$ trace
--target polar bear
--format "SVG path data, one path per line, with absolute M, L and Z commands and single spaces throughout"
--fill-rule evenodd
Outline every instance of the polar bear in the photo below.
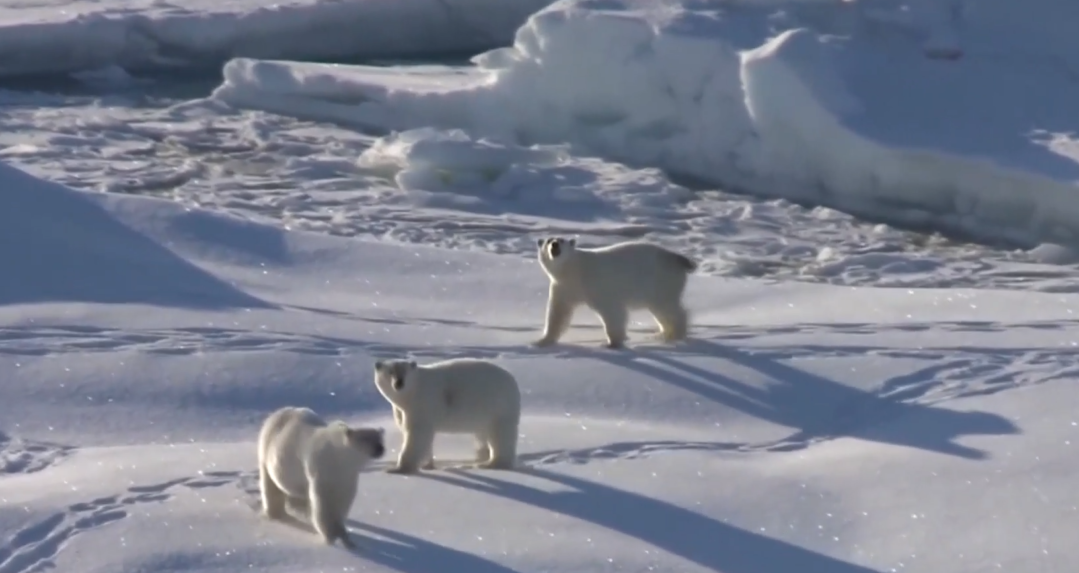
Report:
M 271 519 L 285 518 L 286 504 L 292 502 L 308 508 L 311 522 L 326 543 L 331 544 L 338 538 L 346 547 L 354 548 L 347 531 L 345 522 L 357 491 L 359 474 L 370 460 L 381 458 L 385 452 L 383 430 L 371 428 L 351 428 L 341 421 L 326 422 L 311 409 L 299 407 L 284 407 L 270 414 L 261 427 L 258 443 L 258 455 L 260 486 L 264 514 Z
M 477 444 L 475 468 L 490 469 L 511 469 L 515 466 L 521 403 L 519 385 L 511 372 L 489 361 L 469 358 L 459 358 L 423 365 L 407 360 L 388 360 L 375 362 L 374 378 L 377 389 L 393 407 L 395 420 L 405 436 L 396 467 L 389 469 L 391 473 L 408 474 L 423 469 L 433 469 L 433 443 L 437 433 L 474 434 Z
M 689 317 L 681 299 L 690 273 L 697 269 L 697 263 L 688 257 L 647 242 L 629 241 L 598 248 L 578 248 L 575 240 L 554 237 L 537 240 L 539 262 L 550 280 L 545 327 L 542 337 L 533 344 L 543 347 L 556 343 L 568 327 L 575 309 L 583 304 L 595 312 L 602 321 L 608 348 L 619 348 L 625 345 L 629 311 L 642 308 L 650 312 L 659 326 L 662 339 L 667 342 L 684 339 L 688 335 Z

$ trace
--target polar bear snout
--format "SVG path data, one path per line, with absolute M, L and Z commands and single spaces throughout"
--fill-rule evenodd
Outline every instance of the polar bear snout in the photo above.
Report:
M 393 361 L 377 361 L 375 364 L 375 377 L 376 385 L 380 387 L 385 393 L 387 383 L 395 391 L 399 392 L 404 389 L 407 374 L 417 369 L 419 365 L 414 361 L 410 361 L 397 360 Z
M 352 428 L 348 430 L 349 442 L 356 448 L 364 452 L 372 459 L 378 459 L 384 456 L 386 452 L 384 441 L 384 431 L 381 429 L 365 428 Z
M 574 238 L 567 239 L 560 237 L 550 237 L 536 240 L 541 253 L 541 259 L 545 254 L 548 259 L 553 260 L 557 258 L 568 248 L 576 248 L 576 242 Z

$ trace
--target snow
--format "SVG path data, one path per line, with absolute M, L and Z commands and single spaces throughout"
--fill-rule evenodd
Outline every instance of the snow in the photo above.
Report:
M 711 2 L 628 0 L 486 1 L 291 0 L 283 3 L 113 1 L 6 2 L 0 13 L 0 159 L 0 572 L 356 571 L 844 573 L 1078 571 L 1074 382 L 1079 374 L 1079 257 L 1075 192 L 1079 5 L 1065 0 L 788 0 Z M 402 439 L 370 376 L 375 359 L 407 357 L 424 362 L 465 355 L 493 359 L 517 375 L 525 397 L 518 472 L 438 469 L 411 477 L 387 474 Z M 535 261 L 535 239 L 570 235 L 586 246 L 643 237 L 701 260 L 686 295 L 695 323 L 686 344 L 661 345 L 648 315 L 634 314 L 628 350 L 603 350 L 599 320 L 582 309 L 560 346 L 531 347 L 541 331 L 548 282 Z M 365 473 L 348 522 L 359 551 L 321 545 L 304 521 L 272 524 L 259 516 L 254 441 L 263 418 L 283 405 L 309 406 L 328 418 L 386 428 L 390 455 Z M 448 466 L 473 454 L 470 438 L 442 436 L 435 455 Z M 416 57 L 425 65 L 375 67 L 294 61 Z M 141 73 L 212 68 L 233 57 L 220 78 Z M 44 74 L 46 94 L 11 78 Z M 447 57 L 482 51 L 471 66 L 445 64 Z M 982 245 L 941 237 L 940 229 L 972 236 Z
M 657 343 L 648 316 L 635 316 L 628 350 L 603 350 L 597 321 L 583 311 L 561 345 L 543 350 L 528 345 L 541 330 L 547 283 L 535 261 L 513 254 L 294 231 L 158 198 L 78 191 L 0 164 L 0 263 L 5 275 L 0 299 L 0 573 L 131 571 L 544 571 L 719 571 L 733 573 L 1036 570 L 1076 570 L 1075 440 L 1079 439 L 1070 385 L 1079 373 L 1079 295 L 984 289 L 879 289 L 694 275 L 686 296 L 696 321 L 692 340 L 674 347 Z M 304 525 L 266 522 L 256 514 L 255 441 L 261 420 L 276 407 L 300 404 L 351 423 L 386 427 L 392 459 L 402 439 L 371 379 L 372 361 L 393 355 L 426 361 L 455 356 L 488 357 L 515 372 L 525 395 L 519 472 L 438 470 L 410 478 L 384 473 L 388 459 L 364 474 L 349 523 L 358 551 L 323 547 Z M 382 140 L 360 158 L 364 169 L 381 169 L 406 183 L 471 177 L 495 188 L 534 165 L 572 167 L 556 148 L 504 148 L 484 156 L 485 143 L 458 132 L 414 132 Z M 466 437 L 441 437 L 437 446 L 447 461 L 466 459 L 473 447 Z
M 370 59 L 467 54 L 504 45 L 511 41 L 513 31 L 532 13 L 546 4 L 548 0 L 288 0 L 271 4 L 254 0 L 119 0 L 107 3 L 88 0 L 32 0 L 6 3 L 0 7 L 0 51 L 8 55 L 0 65 L 0 77 L 68 73 L 87 81 L 126 81 L 126 72 L 171 71 L 179 69 L 212 67 L 232 57 L 315 59 Z
M 577 156 L 596 156 L 638 167 L 649 167 L 758 196 L 823 206 L 900 226 L 944 230 L 988 242 L 1032 248 L 1044 243 L 1074 248 L 1079 231 L 1079 212 L 1073 199 L 1079 179 L 1079 127 L 1074 102 L 1079 100 L 1079 45 L 1073 32 L 1079 6 L 1068 0 L 1040 0 L 1019 4 L 1010 0 L 806 1 L 702 3 L 674 0 L 561 0 L 538 12 L 518 29 L 514 43 L 476 56 L 473 68 L 330 66 L 312 63 L 239 58 L 225 65 L 225 79 L 213 97 L 232 106 L 388 132 L 425 128 L 460 129 L 475 139 L 491 138 L 510 145 L 568 144 Z

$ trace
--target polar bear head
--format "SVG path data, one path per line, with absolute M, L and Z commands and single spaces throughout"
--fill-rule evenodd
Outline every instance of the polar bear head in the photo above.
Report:
M 547 274 L 553 277 L 559 276 L 567 261 L 571 260 L 576 252 L 576 242 L 574 238 L 567 239 L 560 237 L 539 238 L 537 241 L 539 261 Z
M 418 365 L 415 361 L 403 360 L 388 360 L 375 362 L 375 373 L 374 377 L 376 386 L 381 394 L 392 403 L 396 404 L 404 400 L 412 391 L 415 385 L 409 383 L 411 378 L 413 382 Z
M 381 428 L 373 428 L 359 427 L 355 428 L 344 426 L 343 431 L 348 445 L 359 452 L 367 459 L 380 459 L 385 453 L 386 449 L 384 443 L 384 430 Z

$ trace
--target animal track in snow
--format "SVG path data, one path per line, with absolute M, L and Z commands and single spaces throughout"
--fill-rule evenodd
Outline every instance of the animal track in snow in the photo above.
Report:
M 0 430 L 0 474 L 29 473 L 37 472 L 57 463 L 69 455 L 75 449 L 68 446 L 46 442 L 29 440 L 10 436 Z
M 439 358 L 465 355 L 483 357 L 545 356 L 602 359 L 624 368 L 638 368 L 652 376 L 669 378 L 672 383 L 711 399 L 724 400 L 722 383 L 708 378 L 724 372 L 706 372 L 688 362 L 694 358 L 720 359 L 754 369 L 782 383 L 798 386 L 798 377 L 813 376 L 798 369 L 798 358 L 840 358 L 871 355 L 885 358 L 914 359 L 926 364 L 919 370 L 880 382 L 870 389 L 839 388 L 842 384 L 822 379 L 810 382 L 833 392 L 846 391 L 846 399 L 832 412 L 822 412 L 812 428 L 785 422 L 796 430 L 789 437 L 770 443 L 686 442 L 659 442 L 611 445 L 580 451 L 554 451 L 525 457 L 529 463 L 578 463 L 582 460 L 638 457 L 664 451 L 695 450 L 738 452 L 791 451 L 868 428 L 910 410 L 895 406 L 929 406 L 944 401 L 1079 376 L 1079 347 L 1023 348 L 951 347 L 901 348 L 878 345 L 872 336 L 865 336 L 866 344 L 858 343 L 862 336 L 891 332 L 1000 332 L 1066 330 L 1077 328 L 1078 320 L 1007 323 L 983 321 L 884 324 L 852 323 L 797 324 L 761 327 L 699 324 L 695 340 L 674 346 L 642 344 L 617 353 L 575 342 L 541 350 L 526 345 L 418 348 L 378 344 L 359 340 L 283 332 L 202 327 L 129 330 L 74 326 L 0 328 L 0 354 L 45 355 L 56 352 L 105 352 L 119 350 L 176 355 L 191 355 L 206 352 L 279 351 L 328 356 L 365 352 L 375 356 L 404 353 Z M 15 442 L 0 434 L 0 468 L 4 471 L 35 471 L 63 457 L 68 451 L 56 446 Z M 749 345 L 752 340 L 787 334 L 790 344 Z M 811 340 L 818 334 L 843 335 L 830 344 L 802 343 L 795 336 Z M 474 323 L 430 319 L 432 323 L 488 329 Z M 360 317 L 346 314 L 344 318 L 406 324 L 405 320 Z M 768 407 L 782 409 L 786 405 L 776 402 Z M 316 309 L 297 309 L 306 312 L 330 312 Z M 489 327 L 501 330 L 521 330 L 508 327 Z
M 251 330 L 209 327 L 125 330 L 76 325 L 42 327 L 30 326 L 0 327 L 0 355 L 44 356 L 52 354 L 133 351 L 165 355 L 192 355 L 216 352 L 279 351 L 313 355 L 334 356 L 365 352 L 375 355 L 389 355 L 406 352 L 420 356 L 449 357 L 465 354 L 490 357 L 519 355 L 554 354 L 594 349 L 589 342 L 576 342 L 545 349 L 534 349 L 529 344 L 538 328 L 499 326 L 444 319 L 398 319 L 361 316 L 315 308 L 291 307 L 291 311 L 327 314 L 347 319 L 378 324 L 451 326 L 520 333 L 520 345 L 501 347 L 452 347 L 425 349 L 378 343 L 355 339 L 264 330 Z M 830 334 L 876 334 L 892 332 L 1012 332 L 1023 329 L 1038 330 L 1067 329 L 1079 326 L 1079 320 L 1016 323 L 974 322 L 873 324 L 867 323 L 812 323 L 761 327 L 713 324 L 699 324 L 695 326 L 694 338 L 719 342 L 747 340 L 780 334 L 801 335 Z M 629 346 L 651 343 L 652 327 L 631 328 L 635 335 Z M 706 354 L 710 351 L 691 344 L 687 346 L 662 348 L 674 354 Z M 578 325 L 575 329 L 599 332 L 597 325 Z M 805 347 L 817 356 L 825 347 Z M 859 346 L 851 351 L 862 352 L 873 347 Z M 850 347 L 837 347 L 836 352 Z
M 124 493 L 100 497 L 89 501 L 71 504 L 66 509 L 22 528 L 0 543 L 0 573 L 28 573 L 56 568 L 55 559 L 71 539 L 82 533 L 107 525 L 125 518 L 132 506 L 148 503 L 164 502 L 172 498 L 171 490 L 180 486 L 193 489 L 220 486 L 236 481 L 241 472 L 208 472 L 196 477 L 182 478 L 156 484 L 128 487 Z

